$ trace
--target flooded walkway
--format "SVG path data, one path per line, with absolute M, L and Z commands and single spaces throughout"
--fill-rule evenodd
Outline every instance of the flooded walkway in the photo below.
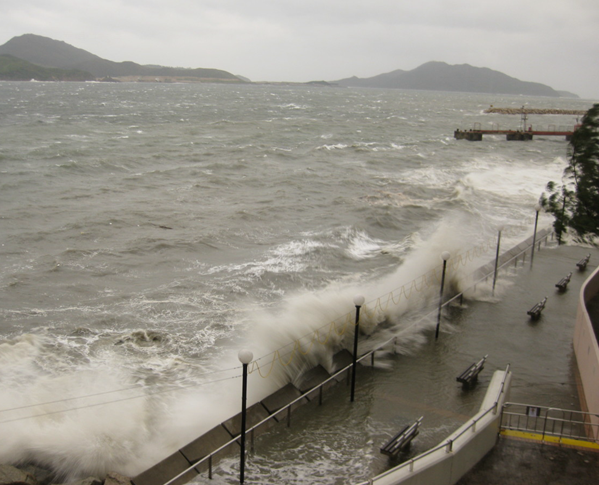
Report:
M 550 484 L 579 485 L 596 485 L 599 474 L 599 452 L 558 446 L 514 439 L 501 436 L 496 446 L 485 458 L 457 483 L 457 485 L 546 485 Z
M 435 446 L 477 412 L 494 370 L 504 370 L 508 363 L 513 374 L 510 401 L 566 409 L 580 409 L 576 379 L 576 365 L 572 345 L 577 303 L 581 285 L 599 264 L 599 250 L 550 243 L 536 251 L 532 268 L 529 254 L 524 262 L 506 267 L 499 275 L 494 298 L 482 291 L 480 297 L 449 308 L 443 319 L 439 339 L 426 332 L 421 340 L 400 342 L 406 351 L 402 354 L 377 355 L 375 367 L 359 367 L 355 402 L 349 403 L 349 387 L 341 383 L 326 394 L 323 404 L 312 403 L 299 409 L 293 414 L 290 428 L 279 426 L 257 438 L 246 464 L 246 480 L 250 483 L 291 483 L 336 484 L 359 483 L 380 474 L 398 463 L 381 454 L 379 448 L 402 427 L 424 415 L 422 426 L 408 453 L 403 453 L 399 461 L 405 461 Z M 545 473 L 555 463 L 572 462 L 572 466 L 587 467 L 596 478 L 599 468 L 595 452 L 589 458 L 567 449 L 548 445 L 530 444 L 502 437 L 497 446 L 460 485 L 520 483 L 550 483 L 586 484 L 591 482 L 566 480 L 551 482 Z M 468 390 L 464 389 L 455 379 L 464 369 L 485 355 L 489 355 L 477 385 Z M 237 457 L 222 461 L 216 474 L 221 483 L 236 483 Z M 533 321 L 526 312 L 545 296 L 547 301 L 540 318 Z M 573 275 L 566 291 L 561 293 L 554 285 L 571 271 Z M 575 264 L 590 252 L 590 262 L 585 271 L 578 271 Z M 205 477 L 197 477 L 194 483 L 212 483 Z M 492 482 L 487 476 L 495 474 L 502 478 Z M 529 475 L 536 475 L 540 481 L 532 481 Z

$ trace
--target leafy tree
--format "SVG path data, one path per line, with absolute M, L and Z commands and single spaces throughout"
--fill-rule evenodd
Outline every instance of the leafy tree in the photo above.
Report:
M 569 164 L 564 170 L 561 185 L 551 182 L 547 184 L 547 193 L 543 193 L 541 197 L 541 205 L 555 217 L 554 228 L 560 243 L 563 234 L 571 230 L 575 239 L 584 242 L 595 244 L 595 240 L 599 235 L 599 104 L 594 104 L 582 119 L 582 123 L 573 133 L 568 149 Z

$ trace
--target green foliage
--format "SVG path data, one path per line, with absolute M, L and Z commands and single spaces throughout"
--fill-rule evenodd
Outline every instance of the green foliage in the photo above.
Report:
M 563 234 L 571 230 L 575 239 L 580 241 L 594 244 L 599 234 L 599 104 L 595 104 L 583 118 L 581 126 L 573 134 L 568 149 L 569 164 L 564 171 L 561 185 L 551 182 L 547 183 L 547 193 L 543 193 L 541 200 L 543 207 L 555 217 L 554 227 L 560 242 Z
M 32 79 L 40 81 L 83 81 L 96 79 L 92 75 L 86 72 L 78 70 L 66 70 L 54 68 L 47 68 L 33 64 L 10 55 L 0 55 L 0 80 L 19 81 L 28 81 Z

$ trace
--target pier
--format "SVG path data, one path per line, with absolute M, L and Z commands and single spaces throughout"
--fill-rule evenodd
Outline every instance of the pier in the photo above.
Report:
M 526 108 L 523 106 L 520 108 L 496 108 L 491 105 L 484 113 L 489 114 L 496 114 L 521 115 L 521 128 L 517 130 L 509 129 L 500 129 L 482 130 L 480 123 L 475 123 L 473 129 L 467 130 L 463 130 L 457 129 L 454 133 L 454 138 L 459 139 L 464 139 L 470 141 L 482 141 L 483 135 L 505 135 L 507 141 L 531 141 L 534 136 L 564 136 L 566 141 L 570 141 L 573 132 L 580 126 L 578 120 L 572 128 L 558 127 L 550 124 L 547 130 L 533 129 L 532 125 L 527 125 L 528 115 L 532 114 L 539 115 L 568 115 L 581 116 L 586 114 L 587 110 L 549 109 Z
M 490 108 L 486 109 L 483 113 L 494 114 L 518 114 L 523 115 L 527 114 L 550 115 L 571 115 L 582 116 L 586 114 L 588 110 L 562 109 L 550 109 L 528 108 L 523 107 L 519 108 L 496 108 L 491 105 Z
M 534 136 L 564 136 L 566 141 L 570 141 L 573 131 L 574 130 L 566 131 L 536 130 L 529 129 L 525 131 L 519 130 L 503 130 L 499 129 L 495 130 L 490 130 L 476 129 L 464 130 L 457 129 L 454 133 L 454 138 L 459 140 L 478 141 L 482 141 L 484 135 L 505 135 L 507 141 L 531 141 Z

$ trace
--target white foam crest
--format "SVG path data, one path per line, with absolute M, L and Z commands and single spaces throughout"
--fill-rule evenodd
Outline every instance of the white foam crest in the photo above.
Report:
M 0 442 L 0 463 L 22 463 L 31 460 L 53 469 L 59 476 L 71 479 L 81 471 L 102 475 L 111 470 L 134 471 L 125 464 L 134 456 L 138 457 L 139 445 L 147 441 L 149 433 L 147 423 L 149 415 L 149 401 L 143 398 L 143 390 L 131 382 L 117 369 L 91 369 L 53 375 L 42 371 L 36 363 L 43 352 L 44 339 L 30 335 L 25 335 L 15 341 L 2 344 L 3 370 L 1 382 L 0 426 L 3 438 Z M 115 389 L 120 400 L 140 396 L 126 401 L 105 405 L 99 404 L 113 399 Z
M 413 281 L 429 271 L 442 268 L 441 253 L 447 251 L 455 256 L 466 246 L 470 246 L 477 231 L 473 224 L 470 228 L 464 216 L 455 216 L 440 223 L 433 233 L 423 241 L 420 247 L 416 247 L 403 264 L 393 273 L 376 281 L 356 283 L 333 283 L 318 293 L 299 293 L 287 297 L 276 310 L 260 312 L 249 325 L 248 337 L 257 356 L 266 356 L 261 365 L 270 368 L 266 363 L 273 359 L 273 353 L 280 348 L 281 360 L 287 366 L 281 366 L 278 361 L 275 367 L 276 377 L 280 385 L 297 378 L 301 371 L 319 364 L 331 372 L 333 354 L 344 348 L 349 348 L 353 337 L 354 296 L 361 293 L 366 300 L 360 319 L 361 331 L 375 335 L 379 324 L 384 321 L 394 325 L 406 312 L 424 308 L 432 298 L 438 294 L 438 284 L 428 286 L 420 284 L 410 297 L 396 298 L 400 301 L 385 307 L 390 291 L 399 294 L 399 289 L 405 285 L 409 288 Z M 458 270 L 448 276 L 447 285 L 459 286 L 459 280 L 467 275 L 469 269 L 457 264 Z M 412 343 L 419 346 L 419 339 L 414 335 L 427 329 L 428 323 L 424 322 L 413 334 Z M 405 327 L 398 326 L 390 333 L 407 331 Z M 383 336 L 387 338 L 391 335 L 387 329 Z M 382 305 L 376 304 L 380 297 Z M 371 340 L 380 343 L 381 339 Z
M 317 147 L 316 149 L 319 150 L 326 150 L 330 151 L 335 150 L 348 148 L 348 144 L 339 143 L 338 144 L 328 145 L 322 145 Z
M 381 253 L 383 242 L 372 238 L 364 231 L 357 231 L 354 235 L 353 233 L 349 239 L 348 246 L 345 251 L 352 258 L 358 260 L 376 257 Z
M 520 198 L 523 196 L 534 197 L 538 198 L 541 192 L 549 180 L 559 180 L 563 169 L 562 163 L 554 163 L 547 166 L 537 168 L 521 166 L 513 166 L 508 170 L 503 166 L 490 166 L 486 169 L 473 171 L 467 174 L 464 178 L 466 184 L 471 186 L 478 191 L 483 191 L 490 192 L 502 197 L 511 197 Z
M 24 335 L 18 339 L 0 344 L 0 361 L 4 364 L 0 379 L 0 428 L 3 438 L 0 442 L 0 462 L 18 464 L 32 461 L 51 470 L 62 480 L 69 481 L 91 475 L 102 477 L 109 471 L 135 476 L 237 412 L 240 398 L 239 371 L 239 363 L 232 351 L 219 362 L 227 371 L 196 377 L 195 384 L 185 389 L 173 382 L 147 387 L 141 384 L 114 354 L 106 353 L 98 360 L 68 371 L 62 366 L 52 369 L 55 373 L 43 371 L 38 364 L 45 354 L 53 355 L 54 349 L 48 340 L 32 335 Z M 274 391 L 274 382 L 258 380 L 255 375 L 250 398 L 256 400 L 256 392 L 262 397 Z
M 39 363 L 45 351 L 53 353 L 56 349 L 44 349 L 45 339 L 29 336 L 0 345 L 0 359 L 6 363 L 2 375 L 1 409 L 13 411 L 0 414 L 0 429 L 6 438 L 0 444 L 0 462 L 16 463 L 34 460 L 69 478 L 90 474 L 102 476 L 111 469 L 132 477 L 238 412 L 240 395 L 240 366 L 236 355 L 239 348 L 248 347 L 261 369 L 251 368 L 248 404 L 259 401 L 288 382 L 297 381 L 302 372 L 319 363 L 331 372 L 333 354 L 344 348 L 350 348 L 353 338 L 354 296 L 361 293 L 367 298 L 361 316 L 361 330 L 375 337 L 361 342 L 360 352 L 393 336 L 403 336 L 395 351 L 405 353 L 415 351 L 425 339 L 423 333 L 430 324 L 410 325 L 403 316 L 408 312 L 420 309 L 439 291 L 436 284 L 388 308 L 374 307 L 377 300 L 441 264 L 440 253 L 445 250 L 455 253 L 471 241 L 467 221 L 453 218 L 443 222 L 429 235 L 423 236 L 404 263 L 392 274 L 375 281 L 332 283 L 321 292 L 292 294 L 274 310 L 255 311 L 244 324 L 245 336 L 213 351 L 214 366 L 228 371 L 196 377 L 186 376 L 186 383 L 194 381 L 198 386 L 175 392 L 161 393 L 168 383 L 147 387 L 140 385 L 133 372 L 113 350 L 105 349 L 71 372 L 58 365 L 55 374 L 41 370 Z M 147 333 L 132 332 L 131 336 L 151 341 Z M 171 385 L 181 385 L 181 378 L 175 378 Z M 382 330 L 378 324 L 383 321 L 388 323 Z M 123 345 L 132 345 L 128 339 Z
M 334 244 L 321 242 L 314 239 L 305 238 L 300 240 L 294 240 L 278 246 L 272 249 L 267 252 L 264 259 L 238 264 L 213 266 L 206 270 L 204 274 L 213 274 L 222 272 L 243 274 L 252 277 L 258 278 L 267 273 L 281 273 L 285 274 L 301 272 L 305 269 L 309 262 L 309 256 L 319 249 L 338 247 Z

